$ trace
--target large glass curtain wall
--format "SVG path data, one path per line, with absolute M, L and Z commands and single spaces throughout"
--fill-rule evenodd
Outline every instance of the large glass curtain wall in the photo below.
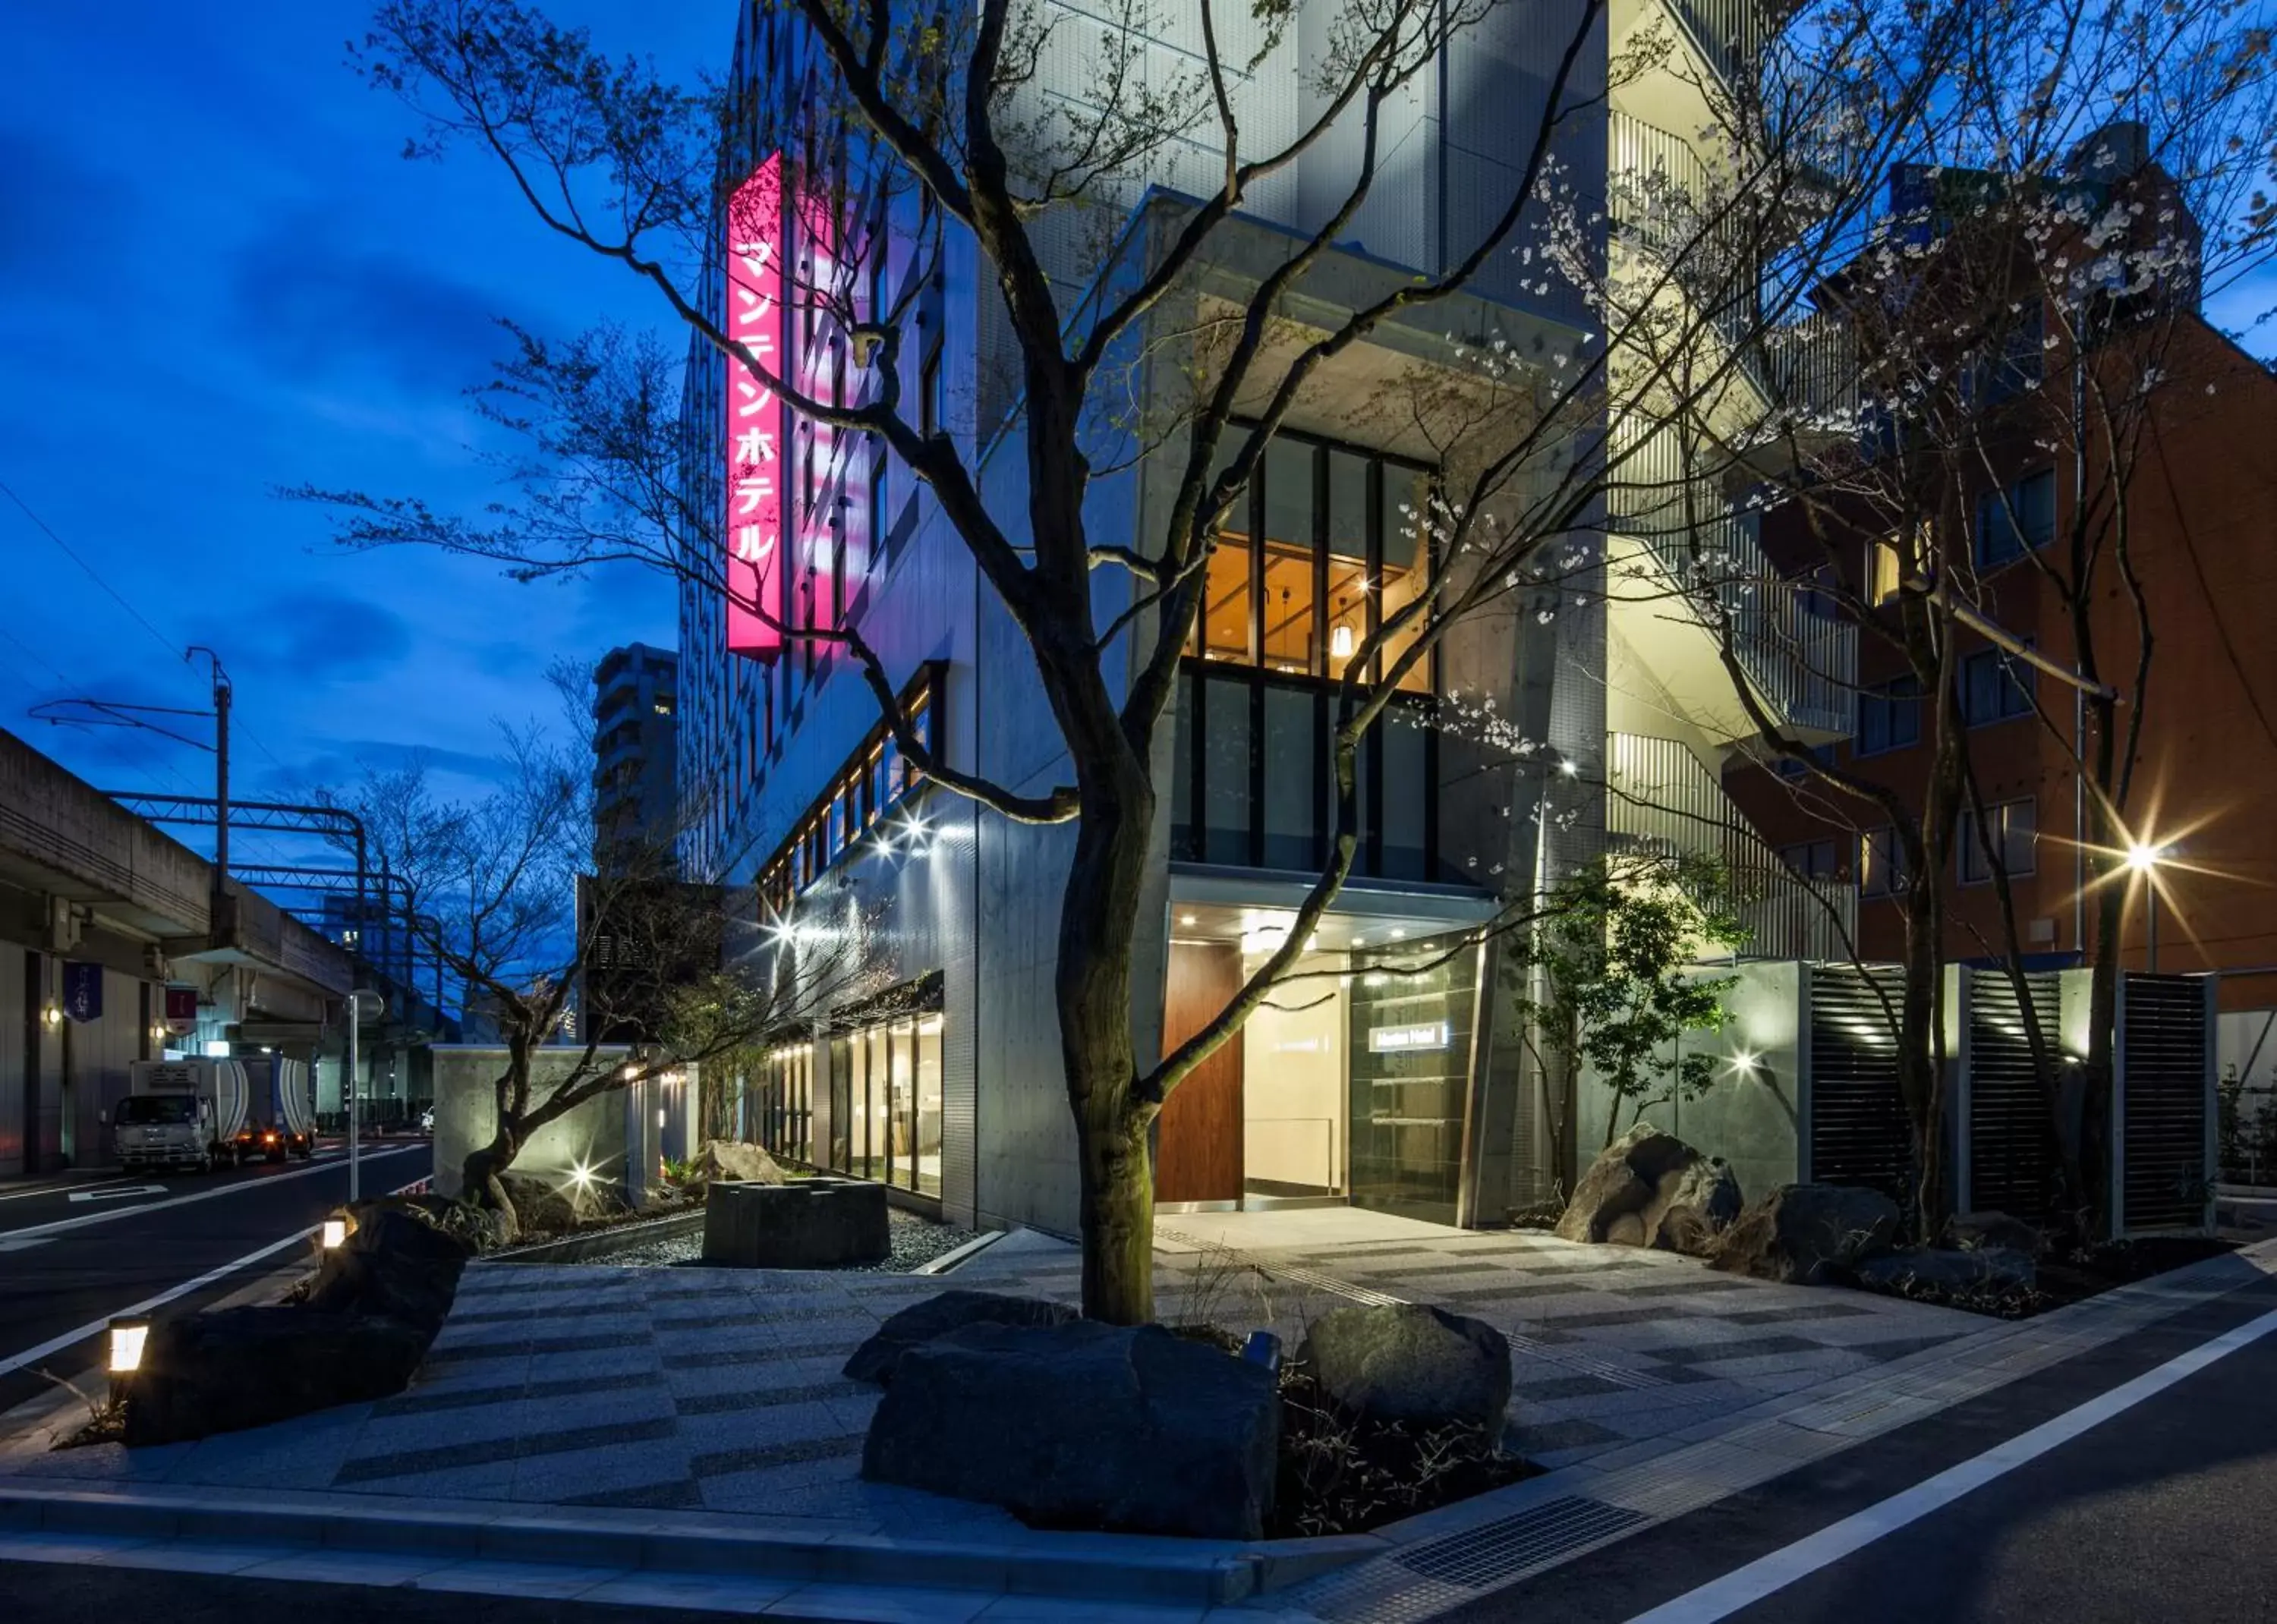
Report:
M 1423 519 L 1431 488 L 1428 469 L 1308 437 L 1283 434 L 1269 445 L 1255 478 L 1221 532 L 1207 565 L 1205 599 L 1180 684 L 1173 853 L 1184 861 L 1283 869 L 1312 869 L 1324 863 L 1336 816 L 1329 739 L 1335 688 L 1369 638 L 1428 584 L 1433 562 Z M 1384 717 L 1364 740 L 1359 760 L 1360 872 L 1382 877 L 1430 879 L 1436 868 L 1436 746 L 1427 719 L 1436 681 L 1436 652 L 1408 672 Z M 1389 639 L 1360 679 L 1376 679 L 1415 635 L 1412 628 Z
M 816 1161 L 812 1139 L 812 1049 L 803 1044 L 773 1051 L 761 1069 L 756 1104 L 758 1141 L 773 1155 L 804 1163 Z
M 929 1013 L 857 1029 L 831 1040 L 834 1100 L 842 1104 L 842 1135 L 834 1136 L 833 1165 L 842 1171 L 933 1196 L 940 1193 L 943 1017 Z

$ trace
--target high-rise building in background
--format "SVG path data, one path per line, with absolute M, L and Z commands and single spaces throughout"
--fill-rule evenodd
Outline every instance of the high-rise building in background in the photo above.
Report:
M 598 872 L 621 872 L 637 853 L 668 849 L 674 841 L 679 806 L 676 771 L 678 725 L 678 656 L 636 642 L 611 650 L 594 671 L 594 860 Z

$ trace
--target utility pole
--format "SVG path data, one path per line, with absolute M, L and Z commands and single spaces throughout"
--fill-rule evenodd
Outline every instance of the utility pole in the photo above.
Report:
M 193 645 L 185 649 L 186 661 L 202 653 L 209 658 L 212 712 L 216 724 L 215 854 L 212 871 L 213 914 L 217 930 L 225 915 L 224 908 L 229 865 L 230 717 L 233 694 L 232 684 L 217 652 L 202 645 Z

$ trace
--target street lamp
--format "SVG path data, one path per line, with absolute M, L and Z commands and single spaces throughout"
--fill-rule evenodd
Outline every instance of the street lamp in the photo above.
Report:
M 2157 870 L 2164 861 L 2174 854 L 2173 846 L 2136 841 L 2130 843 L 2124 859 L 2126 867 L 2132 872 L 2144 877 L 2147 892 L 2147 972 L 2155 975 L 2158 969 L 2158 933 L 2159 884 Z

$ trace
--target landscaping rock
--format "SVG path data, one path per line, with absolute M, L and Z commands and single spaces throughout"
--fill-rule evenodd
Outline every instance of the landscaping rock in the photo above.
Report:
M 1510 1347 L 1504 1334 L 1482 1322 L 1425 1305 L 1351 1305 L 1336 1308 L 1312 1324 L 1296 1357 L 1328 1400 L 1367 1422 L 1408 1423 L 1422 1431 L 1458 1424 L 1498 1437 L 1507 1408 L 1512 1382 Z
M 2007 1296 L 2033 1290 L 2037 1284 L 2037 1265 L 2030 1254 L 2016 1249 L 1990 1246 L 1964 1250 L 1937 1248 L 1902 1248 L 1865 1260 L 1855 1267 L 1859 1284 L 1869 1288 L 1904 1295 L 1924 1293 L 1953 1297 Z
M 387 1196 L 355 1202 L 342 1210 L 354 1226 L 361 1226 L 378 1211 L 398 1210 L 461 1241 L 476 1255 L 491 1251 L 506 1243 L 505 1214 L 466 1201 L 429 1195 Z
M 2019 1252 L 2035 1259 L 2045 1250 L 2045 1236 L 2031 1224 L 1999 1211 L 1989 1210 L 1958 1214 L 1947 1221 L 1942 1245 L 1964 1251 L 1999 1248 Z
M 973 1324 L 905 1351 L 871 1423 L 862 1460 L 864 1478 L 1001 1506 L 1039 1525 L 1238 1540 L 1260 1537 L 1274 1499 L 1280 1408 L 1274 1377 L 1262 1367 L 1150 1325 L 1131 1329 L 1080 1321 L 1050 1328 Z
M 557 1187 L 553 1180 L 537 1176 L 508 1172 L 498 1178 L 514 1208 L 521 1239 L 539 1233 L 562 1233 L 571 1229 L 595 1210 L 592 1202 L 576 1198 L 569 1188 Z
M 1886 1196 L 1869 1189 L 1819 1184 L 1782 1185 L 1742 1214 L 1718 1242 L 1710 1264 L 1718 1270 L 1783 1283 L 1812 1284 L 1847 1283 L 1861 1263 L 1888 1249 L 1899 1223 L 1898 1209 Z
M 386 1317 L 420 1335 L 422 1350 L 438 1332 L 454 1299 L 457 1283 L 473 1248 L 467 1242 L 400 1210 L 382 1210 L 369 1213 L 339 1247 L 325 1255 L 305 1302 L 308 1311 L 355 1317 Z
M 955 1288 L 902 1309 L 888 1318 L 850 1356 L 841 1373 L 849 1379 L 890 1385 L 895 1365 L 909 1350 L 968 1325 L 986 1324 L 1047 1328 L 1077 1319 L 1076 1310 L 1063 1305 L 1040 1300 Z
M 385 1398 L 405 1390 L 430 1339 L 414 1328 L 387 1318 L 281 1306 L 249 1306 L 161 1319 L 152 1326 L 138 1371 L 127 1380 L 123 1441 L 131 1446 L 171 1443 L 272 1423 L 339 1404 Z
M 696 1158 L 695 1182 L 733 1181 L 780 1185 L 786 1182 L 788 1177 L 766 1150 L 758 1144 L 720 1140 L 708 1141 Z
M 1568 1241 L 1648 1246 L 1702 1256 L 1738 1216 L 1744 1203 L 1736 1178 L 1723 1159 L 1708 1157 L 1680 1140 L 1641 1121 L 1598 1156 L 1580 1180 L 1573 1197 L 1557 1222 L 1554 1232 Z
M 1696 1257 L 1707 1257 L 1744 1209 L 1744 1198 L 1736 1176 L 1724 1158 L 1702 1157 L 1676 1172 L 1663 1175 L 1655 1199 L 1642 1215 L 1657 1248 Z

